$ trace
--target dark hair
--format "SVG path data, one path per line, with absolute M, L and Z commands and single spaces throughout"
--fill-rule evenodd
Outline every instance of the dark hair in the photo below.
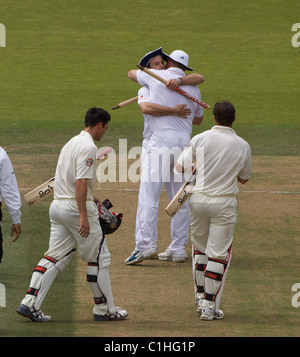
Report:
M 213 116 L 214 114 L 216 120 L 220 125 L 225 126 L 231 126 L 235 119 L 235 108 L 232 103 L 231 103 L 227 101 L 222 101 L 216 103 L 213 110 Z
M 101 122 L 103 126 L 108 123 L 111 119 L 110 114 L 105 110 L 101 108 L 91 107 L 87 112 L 85 116 L 85 127 L 93 127 L 97 125 L 97 124 Z

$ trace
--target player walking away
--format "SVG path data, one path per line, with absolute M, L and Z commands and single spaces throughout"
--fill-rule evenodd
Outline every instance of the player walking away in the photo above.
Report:
M 201 320 L 221 319 L 224 315 L 219 308 L 226 275 L 229 265 L 233 240 L 233 235 L 237 219 L 238 204 L 236 197 L 238 190 L 238 182 L 245 184 L 250 177 L 251 169 L 251 150 L 249 144 L 237 135 L 232 128 L 235 117 L 235 108 L 230 102 L 224 101 L 215 104 L 213 112 L 216 125 L 211 129 L 193 137 L 187 150 L 182 153 L 176 164 L 176 170 L 180 172 L 190 170 L 191 162 L 196 161 L 196 181 L 189 202 L 190 207 L 191 239 L 194 251 L 193 262 L 193 273 L 195 282 L 196 301 L 198 305 L 197 311 L 201 312 Z
M 21 214 L 20 208 L 21 206 L 21 200 L 16 178 L 11 162 L 5 150 L 0 146 L 0 264 L 3 256 L 3 242 L 1 226 L 2 216 L 1 203 L 1 197 L 3 198 L 6 205 L 10 214 L 12 222 L 11 231 L 11 236 L 15 235 L 12 241 L 15 242 L 19 238 L 21 231 L 21 220 L 20 222 Z
M 16 311 L 23 316 L 29 318 L 33 321 L 40 322 L 50 321 L 51 317 L 44 314 L 40 309 L 45 296 L 59 271 L 63 271 L 68 264 L 77 246 L 81 259 L 88 263 L 87 274 L 87 280 L 93 293 L 95 305 L 93 309 L 94 319 L 98 321 L 113 320 L 121 320 L 127 317 L 127 311 L 115 307 L 112 294 L 109 274 L 110 256 L 99 221 L 98 211 L 92 193 L 96 177 L 96 162 L 97 148 L 93 141 L 99 141 L 105 133 L 111 118 L 108 112 L 100 108 L 94 108 L 88 110 L 85 117 L 85 129 L 78 135 L 74 137 L 62 148 L 58 161 L 55 175 L 54 198 L 49 210 L 51 226 L 49 248 L 34 270 L 27 293 Z
M 164 184 L 170 201 L 183 183 L 183 175 L 175 180 L 173 174 L 174 163 L 183 149 L 189 142 L 193 124 L 201 124 L 203 111 L 197 104 L 183 97 L 174 91 L 180 84 L 188 85 L 187 90 L 200 100 L 201 95 L 197 85 L 204 81 L 203 76 L 195 73 L 185 76 L 185 70 L 192 70 L 188 65 L 188 55 L 182 51 L 175 51 L 169 56 L 161 52 L 161 48 L 144 56 L 140 62 L 141 66 L 147 66 L 168 81 L 166 86 L 142 71 L 132 70 L 128 73 L 129 78 L 144 86 L 140 91 L 144 91 L 143 98 L 139 98 L 138 102 L 143 114 L 147 114 L 144 120 L 147 124 L 148 136 L 144 137 L 141 167 L 142 172 L 136 221 L 136 233 L 135 237 L 136 245 L 132 255 L 125 260 L 125 264 L 135 264 L 157 255 L 157 222 L 160 196 Z M 158 255 L 158 259 L 181 262 L 186 260 L 185 246 L 188 240 L 189 220 L 189 208 L 187 203 L 178 215 L 171 219 L 171 244 L 165 252 Z M 189 110 L 184 117 L 170 109 L 180 106 Z M 169 111 L 157 113 L 156 108 L 165 106 L 169 105 Z M 153 153 L 167 153 L 162 157 L 151 160 Z M 157 162 L 162 159 L 162 168 L 157 170 Z M 167 70 L 163 69 L 163 58 L 167 60 Z

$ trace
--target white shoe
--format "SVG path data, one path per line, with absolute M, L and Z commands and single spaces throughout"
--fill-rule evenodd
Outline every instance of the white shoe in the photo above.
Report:
M 221 310 L 214 311 L 214 309 L 209 308 L 205 306 L 202 307 L 202 312 L 200 318 L 202 320 L 207 320 L 207 321 L 216 319 L 218 320 L 223 318 L 224 316 L 223 311 Z
M 178 254 L 172 253 L 171 249 L 168 247 L 165 252 L 158 254 L 158 258 L 161 260 L 168 261 L 172 261 L 178 263 L 183 262 L 185 261 L 187 257 L 186 253 L 182 254 Z
M 144 251 L 137 251 L 133 252 L 133 254 L 125 260 L 125 264 L 132 265 L 142 262 L 143 260 L 152 258 L 156 256 L 157 256 L 157 249 L 155 248 L 151 248 Z
M 94 320 L 97 321 L 117 321 L 124 320 L 128 315 L 127 311 L 118 307 L 116 307 L 116 312 L 111 314 L 109 313 L 102 315 L 94 314 Z
M 201 313 L 202 311 L 203 306 L 202 305 L 204 299 L 203 298 L 199 298 L 198 300 L 197 307 L 197 312 Z
M 32 307 L 24 306 L 26 305 L 21 304 L 17 309 L 17 313 L 18 313 L 23 316 L 28 318 L 35 322 L 47 322 L 51 320 L 51 318 L 49 315 L 45 315 L 41 310 L 37 310 Z

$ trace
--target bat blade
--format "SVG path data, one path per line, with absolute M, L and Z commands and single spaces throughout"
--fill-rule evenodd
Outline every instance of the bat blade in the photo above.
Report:
M 171 217 L 173 217 L 180 209 L 186 201 L 190 195 L 192 190 L 195 185 L 195 179 L 192 179 L 193 176 L 195 172 L 195 168 L 194 168 L 190 176 L 184 183 L 182 186 L 178 191 L 165 209 L 165 212 Z
M 35 204 L 46 197 L 51 193 L 53 192 L 55 177 L 54 177 L 49 180 L 45 182 L 41 185 L 24 195 L 25 202 L 29 205 L 33 205 Z
M 37 203 L 46 197 L 50 194 L 53 193 L 55 180 L 55 176 L 31 191 L 24 195 L 25 202 L 29 205 L 33 205 Z M 97 155 L 97 160 L 98 160 L 113 150 L 109 147 L 98 154 Z

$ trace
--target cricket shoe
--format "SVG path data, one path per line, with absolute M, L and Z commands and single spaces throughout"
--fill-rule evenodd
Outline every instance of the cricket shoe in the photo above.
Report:
M 108 313 L 104 315 L 102 315 L 94 314 L 94 320 L 97 321 L 117 321 L 124 320 L 128 315 L 127 311 L 120 308 L 121 307 L 116 307 L 116 312 L 114 313 Z
M 47 322 L 51 320 L 51 317 L 47 315 L 44 314 L 41 310 L 37 310 L 32 307 L 29 307 L 25 305 L 21 304 L 17 309 L 17 313 L 18 313 L 24 317 L 26 317 L 30 319 L 35 322 Z
M 218 320 L 223 318 L 224 316 L 223 312 L 222 310 L 218 310 L 216 311 L 213 309 L 206 307 L 203 306 L 200 318 L 201 320 L 205 320 L 208 321 L 216 319 Z
M 197 304 L 197 312 L 201 313 L 202 311 L 203 305 L 203 301 L 204 299 L 203 298 L 199 298 Z
M 132 265 L 142 262 L 143 260 L 152 258 L 156 256 L 157 256 L 157 249 L 155 248 L 151 248 L 143 251 L 137 251 L 133 252 L 133 254 L 125 260 L 125 264 Z
M 158 259 L 166 261 L 170 261 L 178 263 L 184 262 L 185 261 L 187 257 L 186 253 L 182 254 L 178 254 L 172 253 L 172 252 L 169 247 L 168 247 L 165 252 L 158 254 Z

